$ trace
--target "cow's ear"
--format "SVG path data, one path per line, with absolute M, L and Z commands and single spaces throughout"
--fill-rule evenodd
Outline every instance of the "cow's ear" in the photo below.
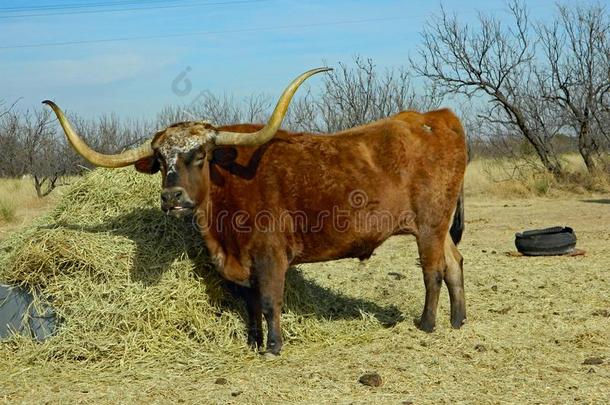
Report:
M 151 157 L 146 157 L 136 161 L 134 165 L 136 170 L 142 173 L 150 174 L 154 174 L 160 170 L 160 166 L 159 161 L 155 156 L 149 156 Z

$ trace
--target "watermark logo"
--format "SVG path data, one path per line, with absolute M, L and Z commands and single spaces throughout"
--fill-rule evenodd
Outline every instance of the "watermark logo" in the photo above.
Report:
M 180 97 L 188 96 L 192 90 L 192 83 L 187 76 L 189 72 L 190 73 L 192 69 L 189 65 L 185 69 L 176 76 L 172 82 L 171 87 L 172 93 Z
M 349 204 L 352 208 L 359 209 L 366 207 L 369 201 L 367 193 L 359 189 L 351 191 L 348 197 Z
M 366 234 L 391 234 L 401 230 L 412 228 L 416 219 L 415 212 L 406 209 L 398 212 L 382 209 L 374 209 L 369 207 L 369 196 L 365 191 L 358 189 L 349 193 L 347 197 L 347 204 L 337 203 L 327 208 L 315 210 L 290 210 L 280 207 L 265 209 L 254 212 L 243 210 L 230 211 L 226 210 L 214 211 L 210 209 L 199 209 L 193 218 L 193 225 L 205 233 L 214 230 L 221 234 L 226 232 L 249 233 L 294 233 L 309 234 L 334 232 L 338 233 L 351 232 Z
M 180 72 L 173 80 L 170 87 L 173 94 L 179 97 L 185 97 L 191 94 L 193 90 L 193 84 L 191 80 L 188 76 L 192 71 L 192 67 L 188 66 Z M 196 110 L 196 106 L 206 97 L 210 97 L 210 92 L 207 90 L 202 90 L 193 97 L 190 102 L 187 102 L 185 107 L 180 111 L 195 121 L 197 118 L 194 113 Z

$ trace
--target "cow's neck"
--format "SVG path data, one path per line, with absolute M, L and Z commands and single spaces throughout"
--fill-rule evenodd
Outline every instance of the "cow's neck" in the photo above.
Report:
M 240 260 L 238 252 L 231 252 L 226 249 L 227 245 L 226 236 L 232 234 L 222 229 L 230 224 L 220 222 L 228 220 L 223 214 L 223 208 L 214 197 L 217 195 L 219 187 L 212 182 L 206 189 L 207 193 L 206 197 L 197 209 L 197 221 L 207 248 L 211 259 L 215 265 L 217 270 L 223 278 L 249 288 L 251 279 L 251 270 L 249 265 L 244 263 Z

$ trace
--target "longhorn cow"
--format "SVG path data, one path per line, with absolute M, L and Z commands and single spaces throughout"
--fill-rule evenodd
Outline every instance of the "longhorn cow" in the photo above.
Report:
M 278 355 L 282 347 L 280 320 L 286 271 L 292 265 L 348 258 L 365 259 L 391 235 L 412 234 L 416 238 L 425 287 L 425 303 L 418 326 L 427 333 L 434 329 L 440 288 L 443 280 L 448 286 L 452 326 L 460 329 L 466 317 L 463 278 L 463 259 L 456 247 L 460 240 L 463 228 L 462 186 L 467 159 L 464 131 L 458 118 L 448 109 L 426 112 L 405 111 L 384 119 L 329 135 L 287 132 L 279 129 L 291 99 L 298 87 L 310 76 L 330 69 L 320 68 L 303 73 L 286 88 L 266 125 L 245 124 L 216 127 L 206 122 L 180 122 L 160 131 L 140 147 L 112 156 L 93 151 L 77 134 L 59 107 L 51 101 L 45 101 L 54 111 L 68 139 L 77 152 L 94 165 L 111 168 L 134 165 L 138 171 L 151 174 L 162 171 L 161 209 L 176 216 L 195 215 L 211 257 L 222 277 L 244 287 L 248 313 L 248 343 L 255 348 L 263 346 L 262 315 L 268 324 L 266 350 Z

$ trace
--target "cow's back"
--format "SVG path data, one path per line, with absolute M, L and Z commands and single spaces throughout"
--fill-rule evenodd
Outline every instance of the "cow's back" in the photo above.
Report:
M 446 211 L 455 208 L 441 202 L 457 199 L 465 165 L 465 144 L 460 121 L 447 109 L 423 114 L 411 111 L 402 112 L 390 118 L 355 128 L 330 136 L 281 132 L 269 143 L 258 148 L 238 147 L 233 167 L 248 168 L 247 178 L 223 169 L 219 174 L 223 179 L 215 194 L 226 205 L 230 199 L 230 211 L 247 212 L 247 216 L 253 220 L 263 212 L 273 219 L 278 242 L 284 243 L 293 263 L 319 261 L 350 257 L 367 258 L 379 244 L 394 233 L 417 233 L 418 216 L 428 217 L 438 211 L 439 217 L 449 217 Z M 257 224 L 252 221 L 250 229 L 255 232 L 232 236 L 242 240 L 235 245 L 246 246 L 255 238 Z M 229 130 L 243 129 L 245 133 L 257 130 L 256 126 L 233 126 Z

